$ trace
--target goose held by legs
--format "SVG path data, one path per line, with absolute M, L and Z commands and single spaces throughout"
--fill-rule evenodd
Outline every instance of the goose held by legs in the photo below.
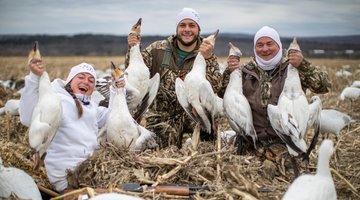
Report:
M 147 148 L 154 148 L 158 146 L 154 138 L 155 134 L 138 124 L 133 118 L 128 108 L 126 100 L 126 92 L 125 88 L 119 88 L 115 86 L 117 82 L 124 78 L 124 72 L 118 67 L 111 63 L 112 72 L 111 73 L 113 78 L 112 81 L 113 86 L 112 87 L 115 91 L 115 95 L 109 106 L 111 110 L 108 117 L 105 127 L 101 130 L 99 138 L 100 143 L 105 140 L 113 144 L 119 148 L 129 148 L 130 150 L 141 151 L 145 150 Z
M 30 145 L 34 152 L 33 159 L 34 163 L 34 167 L 36 170 L 39 166 L 42 159 L 43 160 L 46 154 L 47 149 L 55 135 L 57 130 L 60 125 L 62 110 L 61 100 L 59 96 L 53 91 L 48 73 L 45 70 L 39 78 L 39 86 L 38 90 L 39 96 L 38 101 L 33 111 L 31 123 L 29 129 L 29 141 Z M 41 59 L 41 57 L 37 42 L 35 42 L 34 48 L 30 51 L 29 56 L 29 63 L 33 58 Z
M 230 126 L 236 133 L 237 141 L 239 142 L 237 150 L 239 154 L 243 153 L 243 146 L 242 141 L 245 136 L 251 136 L 253 140 L 254 146 L 256 142 L 257 138 L 256 132 L 253 123 L 252 113 L 250 105 L 247 99 L 243 94 L 242 83 L 242 74 L 241 69 L 235 69 L 230 75 L 230 80 L 223 97 L 223 103 L 225 114 L 229 121 Z M 229 43 L 229 56 L 241 56 L 241 51 L 231 43 Z
M 175 91 L 179 102 L 190 118 L 197 123 L 200 123 L 201 129 L 205 131 L 210 134 L 213 132 L 216 133 L 217 129 L 215 123 L 215 118 L 222 112 L 218 105 L 218 100 L 217 96 L 214 92 L 210 83 L 206 78 L 206 63 L 203 55 L 199 52 L 196 57 L 192 68 L 183 81 L 178 77 L 175 82 Z M 218 31 L 218 30 L 203 40 L 208 40 L 214 46 Z

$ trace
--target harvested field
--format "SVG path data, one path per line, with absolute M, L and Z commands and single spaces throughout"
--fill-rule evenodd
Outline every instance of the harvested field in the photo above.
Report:
M 273 162 L 266 159 L 258 153 L 254 152 L 241 156 L 235 154 L 233 148 L 229 147 L 218 150 L 215 144 L 207 142 L 201 142 L 196 152 L 186 145 L 181 149 L 170 147 L 153 151 L 148 150 L 142 153 L 137 154 L 116 148 L 110 144 L 103 147 L 87 160 L 81 164 L 77 170 L 68 174 L 69 185 L 76 189 L 87 187 L 117 191 L 123 193 L 140 196 L 146 199 L 175 199 L 179 196 L 156 194 L 144 186 L 145 192 L 139 193 L 132 193 L 117 189 L 124 183 L 135 182 L 148 185 L 167 184 L 192 184 L 209 186 L 205 192 L 191 197 L 193 199 L 281 199 L 292 180 L 293 174 L 291 170 L 283 171 L 281 167 L 275 166 Z M 356 121 L 347 129 L 342 130 L 338 142 L 332 134 L 330 137 L 336 145 L 336 151 L 330 162 L 330 167 L 336 170 L 342 177 L 332 173 L 339 200 L 347 200 L 360 199 L 360 100 L 355 101 L 350 109 L 350 100 L 346 100 L 344 104 L 337 105 L 338 98 L 343 88 L 349 85 L 355 80 L 359 80 L 360 74 L 360 60 L 334 59 L 308 59 L 314 64 L 327 71 L 331 79 L 333 88 L 328 94 L 319 95 L 322 101 L 323 108 L 332 108 L 347 113 Z M 27 138 L 27 127 L 20 124 L 18 116 L 12 117 L 3 114 L 0 118 L 1 125 L 0 130 L 0 155 L 5 166 L 11 166 L 21 168 L 32 176 L 42 188 L 52 189 L 47 179 L 45 170 L 42 166 L 39 171 L 32 171 L 31 154 Z M 81 62 L 93 63 L 97 69 L 106 70 L 111 60 L 118 64 L 124 62 L 124 57 L 49 57 L 43 59 L 48 65 L 48 71 L 51 78 L 58 77 L 65 78 L 70 68 Z M 21 78 L 29 72 L 25 64 L 27 60 L 22 57 L 0 57 L 0 80 L 12 78 L 21 82 Z M 20 98 L 16 90 L 0 87 L 0 107 L 4 106 L 7 100 L 13 98 Z M 317 158 L 317 150 L 322 138 L 321 136 L 317 145 L 311 157 L 308 168 L 303 167 L 303 172 L 315 174 Z M 348 77 L 338 77 L 334 74 L 343 67 L 354 74 Z M 313 131 L 309 131 L 307 137 L 308 145 Z M 221 129 L 226 130 L 229 126 L 224 122 Z M 245 62 L 249 58 L 244 58 L 241 62 Z M 308 93 L 309 100 L 313 94 Z M 180 197 L 186 199 L 189 197 Z

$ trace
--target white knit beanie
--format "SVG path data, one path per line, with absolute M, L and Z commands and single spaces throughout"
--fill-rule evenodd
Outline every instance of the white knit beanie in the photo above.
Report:
M 184 8 L 181 10 L 182 11 L 178 13 L 176 21 L 176 26 L 178 26 L 181 21 L 185 19 L 190 19 L 196 22 L 200 29 L 200 16 L 198 12 L 191 8 Z
M 260 29 L 259 29 L 255 35 L 254 40 L 254 48 L 256 45 L 256 43 L 259 38 L 264 37 L 270 37 L 272 39 L 279 45 L 280 49 L 282 49 L 282 45 L 279 34 L 278 33 L 275 29 L 272 28 L 267 26 L 264 26 Z
M 280 37 L 277 31 L 274 29 L 267 26 L 265 26 L 260 29 L 257 32 L 254 37 L 254 50 L 256 62 L 257 62 L 259 67 L 264 70 L 266 71 L 271 70 L 273 70 L 277 64 L 281 61 L 282 57 L 282 44 L 280 40 Z M 261 38 L 262 37 L 268 37 L 272 39 L 277 43 L 279 47 L 279 51 L 277 53 L 273 58 L 269 60 L 265 60 L 263 59 L 259 56 L 256 53 L 255 47 L 256 47 L 257 40 Z
M 65 82 L 65 85 L 69 83 L 77 74 L 85 72 L 91 74 L 95 79 L 96 82 L 96 73 L 92 65 L 86 63 L 82 63 L 73 67 L 72 68 Z

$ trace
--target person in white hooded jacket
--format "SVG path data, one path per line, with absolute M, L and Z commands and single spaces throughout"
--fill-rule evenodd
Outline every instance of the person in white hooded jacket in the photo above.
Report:
M 94 68 L 90 64 L 82 63 L 72 68 L 66 80 L 56 79 L 51 83 L 52 87 L 56 94 L 61 97 L 62 113 L 60 125 L 53 139 L 48 148 L 44 162 L 48 178 L 57 191 L 62 192 L 68 187 L 67 178 L 67 170 L 73 170 L 82 162 L 92 155 L 99 145 L 97 140 L 98 130 L 105 125 L 108 115 L 110 109 L 99 106 L 90 98 L 95 86 L 96 80 L 96 76 Z M 21 95 L 19 110 L 21 123 L 30 127 L 33 111 L 39 97 L 38 88 L 39 82 L 39 78 L 46 69 L 43 65 L 42 61 L 38 59 L 32 59 L 29 64 L 30 74 L 25 77 L 25 86 Z M 116 87 L 123 87 L 126 82 L 120 81 Z M 114 93 L 111 89 L 110 102 Z

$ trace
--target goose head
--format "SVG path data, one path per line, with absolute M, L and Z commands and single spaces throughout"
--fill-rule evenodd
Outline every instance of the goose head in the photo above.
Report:
M 141 33 L 141 28 L 142 18 L 139 18 L 137 22 L 132 26 L 130 34 L 131 33 L 136 34 L 136 35 L 140 35 Z
M 294 37 L 293 40 L 289 46 L 288 50 L 287 51 L 287 55 L 288 55 L 290 50 L 292 50 L 301 51 L 300 47 L 297 42 L 296 37 Z
M 205 40 L 209 41 L 214 47 L 215 43 L 219 30 L 217 29 L 216 31 L 212 33 L 207 37 L 203 40 Z
M 36 59 L 40 60 L 41 58 L 41 54 L 40 54 L 38 41 L 35 41 L 33 48 L 31 49 L 28 55 L 28 62 L 29 64 L 32 59 Z
M 117 88 L 116 85 L 118 82 L 123 80 L 124 78 L 125 73 L 111 61 L 111 69 L 112 83 L 115 88 Z
M 230 42 L 229 41 L 228 47 L 229 45 L 229 56 L 233 56 L 240 57 L 242 56 L 242 54 L 241 50 Z

